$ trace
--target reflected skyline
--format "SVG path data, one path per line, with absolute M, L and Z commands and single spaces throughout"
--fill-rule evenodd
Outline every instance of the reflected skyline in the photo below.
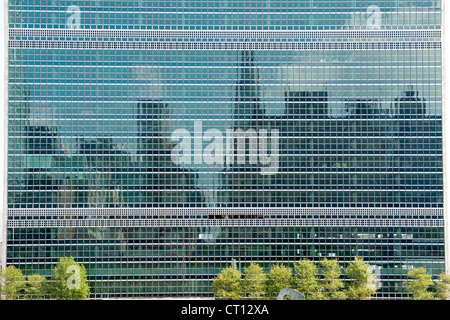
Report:
M 19 267 L 26 275 L 39 273 L 48 277 L 60 257 L 72 256 L 86 267 L 94 298 L 211 297 L 211 281 L 222 269 L 234 264 L 241 269 L 255 261 L 267 271 L 273 263 L 288 265 L 305 258 L 316 262 L 328 256 L 345 264 L 359 255 L 377 271 L 378 283 L 377 299 L 406 299 L 410 297 L 402 285 L 410 269 L 423 266 L 435 278 L 445 269 L 442 97 L 442 64 L 441 1 L 379 0 L 232 0 L 169 0 L 107 1 L 53 0 L 42 4 L 32 0 L 10 0 L 9 45 L 8 263 Z M 245 161 L 219 166 L 203 157 L 191 164 L 174 161 L 172 152 L 179 142 L 172 138 L 176 130 L 188 132 L 195 149 L 204 151 L 214 141 L 204 134 L 238 131 L 264 141 L 264 132 L 279 132 L 278 138 L 258 145 L 258 155 L 276 155 L 277 174 L 261 175 L 261 158 L 255 163 L 252 140 L 231 142 L 237 155 L 245 155 Z M 203 129 L 194 132 L 199 122 Z

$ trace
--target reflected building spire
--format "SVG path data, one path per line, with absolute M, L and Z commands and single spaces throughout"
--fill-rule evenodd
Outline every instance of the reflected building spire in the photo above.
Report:
M 260 96 L 261 96 L 259 78 L 259 72 L 256 63 L 255 51 L 243 51 L 241 54 L 241 60 L 238 72 L 239 80 L 236 89 L 236 99 L 234 111 L 234 127 L 241 128 L 246 128 L 251 127 L 255 119 L 263 117 L 265 113 L 261 105 L 261 101 Z

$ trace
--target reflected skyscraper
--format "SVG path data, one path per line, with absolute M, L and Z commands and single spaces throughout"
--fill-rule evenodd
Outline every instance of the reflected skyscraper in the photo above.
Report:
M 254 128 L 256 119 L 265 115 L 261 99 L 261 86 L 258 65 L 257 67 L 256 55 L 254 51 L 242 51 L 240 54 L 240 65 L 238 69 L 238 74 L 239 80 L 236 86 L 236 102 L 234 108 L 234 127 L 242 129 Z

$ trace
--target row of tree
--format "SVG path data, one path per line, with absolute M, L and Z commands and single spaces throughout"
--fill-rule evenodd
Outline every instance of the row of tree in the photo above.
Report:
M 229 267 L 221 271 L 218 276 L 214 279 L 212 289 L 213 293 L 217 299 L 232 300 L 250 299 L 255 300 L 274 300 L 282 289 L 287 288 L 295 289 L 304 295 L 306 300 L 370 300 L 376 292 L 375 280 L 370 266 L 357 256 L 346 268 L 341 267 L 337 260 L 324 259 L 317 264 L 307 259 L 294 263 L 293 268 L 278 264 L 271 266 L 270 271 L 266 274 L 260 265 L 253 263 L 243 269 L 243 274 L 235 267 Z M 450 277 L 442 274 L 439 281 L 433 282 L 423 267 L 411 271 L 408 275 L 409 280 L 404 287 L 411 293 L 412 299 L 420 300 L 425 299 L 438 299 L 445 300 L 449 299 Z
M 279 264 L 273 265 L 268 273 L 264 273 L 263 268 L 257 264 L 252 263 L 244 269 L 244 275 L 234 267 L 229 267 L 223 270 L 213 281 L 213 292 L 216 298 L 236 300 L 243 299 L 275 299 L 283 288 L 292 288 L 302 293 L 307 300 L 343 300 L 347 299 L 358 300 L 369 300 L 376 292 L 375 282 L 369 265 L 360 258 L 355 258 L 353 262 L 349 264 L 345 270 L 345 274 L 350 281 L 342 280 L 342 268 L 336 260 L 323 259 L 320 264 L 323 270 L 321 279 L 319 279 L 319 267 L 313 262 L 306 259 L 293 264 L 293 269 Z
M 439 281 L 432 281 L 432 276 L 428 274 L 425 268 L 418 268 L 411 270 L 408 274 L 408 278 L 411 280 L 407 282 L 405 286 L 408 292 L 411 293 L 411 298 L 414 300 L 446 300 L 450 299 L 450 275 L 443 273 L 439 276 Z
M 9 266 L 5 269 L 0 271 L 0 295 L 1 299 L 12 300 L 20 299 L 33 300 L 49 299 L 64 300 L 85 300 L 89 298 L 90 290 L 87 280 L 86 270 L 84 266 L 75 262 L 76 261 L 72 258 L 62 258 L 55 267 L 51 276 L 47 280 L 44 276 L 37 274 L 27 276 L 23 275 L 22 271 L 14 266 Z
M 308 260 L 304 260 L 294 263 L 293 268 L 278 264 L 272 266 L 267 275 L 259 264 L 252 263 L 243 270 L 244 275 L 235 267 L 229 267 L 221 271 L 219 275 L 213 280 L 213 292 L 217 299 L 235 300 L 246 299 L 260 300 L 265 299 L 275 299 L 281 290 L 285 288 L 295 289 L 302 293 L 307 300 L 370 300 L 376 292 L 375 282 L 369 265 L 360 258 L 355 258 L 344 270 L 336 260 L 323 259 L 318 265 Z M 62 258 L 55 267 L 51 276 L 47 279 L 43 276 L 36 274 L 25 276 L 20 270 L 13 266 L 9 266 L 4 270 L 0 270 L 0 299 L 51 299 L 84 300 L 89 298 L 90 292 L 85 268 L 82 264 L 77 264 L 73 258 Z M 434 281 L 424 268 L 418 268 L 408 272 L 408 280 L 404 286 L 414 300 L 448 300 L 450 296 L 450 275 L 441 274 L 438 281 Z

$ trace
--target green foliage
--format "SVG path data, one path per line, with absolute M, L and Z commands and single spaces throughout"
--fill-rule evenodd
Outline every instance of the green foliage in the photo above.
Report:
M 6 300 L 15 300 L 19 298 L 21 293 L 24 289 L 26 284 L 25 276 L 23 275 L 21 270 L 18 269 L 14 266 L 8 266 L 6 269 L 0 270 L 0 295 L 5 297 Z
M 8 300 L 14 300 L 19 298 L 20 293 L 23 289 L 25 285 L 25 278 L 20 270 L 13 266 L 9 266 L 5 269 L 0 271 L 0 295 L 4 298 Z
M 243 296 L 243 289 L 241 283 L 241 278 L 242 276 L 240 271 L 233 267 L 228 267 L 220 272 L 218 276 L 214 279 L 213 284 L 213 293 L 218 299 L 223 300 L 240 300 Z
M 60 259 L 59 263 L 55 266 L 53 274 L 52 281 L 47 284 L 47 288 L 51 298 L 59 300 L 85 300 L 89 298 L 90 290 L 87 280 L 87 277 L 85 267 L 76 263 L 72 257 L 70 258 L 64 258 Z
M 435 282 L 436 292 L 436 298 L 440 300 L 446 300 L 450 299 L 450 275 L 445 275 L 447 274 L 443 273 L 440 276 L 440 281 Z
M 12 266 L 7 267 L 6 270 L 0 270 L 0 293 L 2 297 L 12 300 L 22 298 L 28 300 L 34 300 L 43 299 L 47 297 L 54 299 L 84 300 L 89 298 L 90 290 L 87 280 L 85 266 L 77 264 L 73 258 L 62 258 L 59 262 L 54 271 L 51 281 L 46 281 L 46 277 L 36 274 L 25 277 L 20 270 Z
M 323 276 L 323 284 L 325 299 L 330 300 L 346 300 L 347 296 L 345 292 L 341 291 L 345 287 L 344 283 L 341 279 L 341 267 L 337 260 L 329 260 L 325 258 L 321 263 L 321 265 L 324 269 Z
M 435 296 L 433 292 L 428 291 L 430 287 L 434 286 L 431 275 L 428 275 L 425 268 L 417 268 L 412 270 L 408 273 L 408 277 L 410 280 L 405 285 L 408 292 L 412 293 L 412 300 L 434 300 Z
M 257 263 L 252 263 L 244 269 L 244 278 L 236 268 L 228 268 L 223 270 L 214 281 L 213 286 L 216 297 L 224 299 L 275 299 L 283 288 L 293 288 L 304 294 L 307 300 L 370 300 L 376 292 L 375 281 L 370 266 L 361 258 L 356 257 L 347 267 L 343 276 L 341 265 L 335 260 L 323 259 L 320 263 L 320 268 L 314 263 L 306 259 L 296 262 L 293 269 L 277 264 L 271 267 L 270 272 L 266 275 L 261 267 Z M 408 275 L 409 280 L 405 285 L 414 300 L 435 299 L 446 300 L 450 298 L 450 275 L 441 274 L 439 281 L 433 282 L 431 276 L 427 275 L 425 268 L 419 268 L 411 271 Z M 347 281 L 343 281 L 344 274 Z
M 266 294 L 265 288 L 265 284 L 267 279 L 267 275 L 264 272 L 263 268 L 257 264 L 251 263 L 248 267 L 244 268 L 244 274 L 245 274 L 243 283 L 243 287 L 244 293 L 246 293 L 248 298 L 254 300 L 259 300 L 264 298 Z
M 299 262 L 294 263 L 295 276 L 294 277 L 296 287 L 295 289 L 305 295 L 305 300 L 324 300 L 325 296 L 321 290 L 320 291 L 321 287 L 318 281 L 318 270 L 315 264 L 307 259 Z
M 44 298 L 45 294 L 45 277 L 42 276 L 37 274 L 35 274 L 27 277 L 27 285 L 25 289 L 25 294 L 26 292 L 25 299 L 28 300 L 40 300 Z
M 284 266 L 285 265 L 273 265 L 271 268 L 267 277 L 266 286 L 266 293 L 268 298 L 272 300 L 276 298 L 280 291 L 284 288 L 293 288 L 293 278 L 292 269 Z
M 348 265 L 346 269 L 346 273 L 347 277 L 350 281 L 348 286 L 346 292 L 348 299 L 353 300 L 370 300 L 372 296 L 376 293 L 376 288 L 374 283 L 374 279 L 369 265 L 364 262 L 362 258 L 356 257 L 353 262 Z

